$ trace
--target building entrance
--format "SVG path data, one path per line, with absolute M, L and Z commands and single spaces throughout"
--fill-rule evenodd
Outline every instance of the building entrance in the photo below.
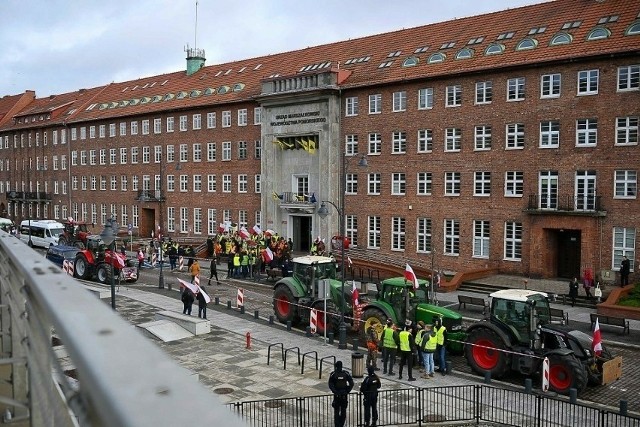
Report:
M 574 277 L 580 277 L 581 271 L 581 234 L 580 230 L 558 230 L 557 235 L 557 240 L 558 244 L 557 249 L 557 277 L 571 279 Z
M 156 213 L 155 209 L 143 208 L 140 210 L 141 214 L 139 226 L 139 236 L 147 238 L 151 237 L 151 233 L 154 232 L 155 217 L 155 213 Z
M 309 253 L 311 248 L 312 237 L 312 218 L 309 216 L 292 216 L 293 252 L 300 252 Z

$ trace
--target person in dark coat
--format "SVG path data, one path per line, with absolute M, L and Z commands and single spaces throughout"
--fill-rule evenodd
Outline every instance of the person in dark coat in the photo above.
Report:
M 365 426 L 376 427 L 378 418 L 377 402 L 378 398 L 378 391 L 381 386 L 380 378 L 376 375 L 374 366 L 368 366 L 367 371 L 368 373 L 360 387 L 360 392 L 363 393 L 364 416 Z
M 335 361 L 335 369 L 331 374 L 328 381 L 328 385 L 334 396 L 332 406 L 334 409 L 334 422 L 336 427 L 342 427 L 345 425 L 346 417 L 346 412 L 348 405 L 348 396 L 354 385 L 353 379 L 350 374 L 342 369 L 343 365 L 341 361 Z
M 208 281 L 208 285 L 211 285 L 211 280 L 214 276 L 216 280 L 216 284 L 219 285 L 219 281 L 217 273 L 217 261 L 218 263 L 217 255 L 213 255 L 215 256 L 211 259 L 210 266 L 210 276 Z
M 629 259 L 625 256 L 623 256 L 623 258 L 621 262 L 620 271 L 621 281 L 621 285 L 619 286 L 623 287 L 629 285 L 630 263 Z
M 578 279 L 574 277 L 574 279 L 570 282 L 569 287 L 569 298 L 570 296 L 572 306 L 575 306 L 576 298 L 578 297 L 579 287 L 580 285 Z
M 181 299 L 183 303 L 183 314 L 191 315 L 193 302 L 194 302 L 194 297 L 193 293 L 189 289 L 185 287 L 183 290 Z
M 198 309 L 199 307 L 198 316 L 200 318 L 207 319 L 206 312 L 206 307 L 207 305 L 206 300 L 202 292 L 197 292 L 196 294 L 196 298 L 198 302 Z

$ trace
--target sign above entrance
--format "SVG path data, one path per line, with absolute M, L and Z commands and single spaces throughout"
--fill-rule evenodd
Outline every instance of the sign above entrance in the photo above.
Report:
M 273 117 L 276 119 L 269 124 L 273 127 L 280 126 L 285 126 L 305 124 L 316 123 L 322 123 L 326 122 L 326 117 L 320 117 L 320 111 L 312 111 L 310 112 L 303 112 L 283 114 L 278 114 Z

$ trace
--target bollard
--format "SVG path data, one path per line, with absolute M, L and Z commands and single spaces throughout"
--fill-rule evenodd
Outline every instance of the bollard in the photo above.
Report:
M 291 321 L 287 321 L 286 325 L 287 331 L 291 331 L 292 326 Z
M 352 348 L 353 346 L 353 351 L 356 352 L 358 351 L 358 341 L 359 340 L 355 339 L 353 341 Z
M 219 305 L 220 299 L 219 301 L 219 297 L 216 296 L 214 300 L 214 303 L 215 305 Z
M 259 319 L 259 312 L 260 311 L 256 310 L 254 312 L 254 317 L 255 319 Z
M 452 371 L 452 362 L 450 361 L 446 361 L 445 366 L 446 366 L 446 370 L 445 372 L 446 374 L 450 374 Z
M 227 301 L 227 309 L 231 309 L 231 301 Z
M 484 383 L 486 384 L 490 384 L 491 382 L 491 373 L 490 371 L 486 371 L 484 375 Z
M 240 314 L 244 314 L 245 312 L 245 308 L 244 306 L 240 306 Z
M 527 394 L 531 394 L 532 392 L 532 379 L 528 378 L 526 378 L 525 381 L 525 391 L 523 391 Z
M 576 404 L 577 402 L 577 389 L 573 388 L 572 387 L 569 391 L 569 399 L 571 404 Z
M 245 336 L 246 338 L 246 349 L 251 349 L 251 335 L 250 331 L 248 331 Z
M 274 317 L 275 316 L 271 315 L 269 317 L 269 324 L 272 325 L 274 324 Z
M 307 339 L 308 338 L 310 338 L 312 336 L 311 331 L 311 327 L 309 326 L 308 325 L 305 329 Z
M 332 332 L 328 332 L 327 336 L 328 338 L 328 343 L 332 345 L 333 343 L 334 345 L 334 333 Z
M 620 400 L 620 415 L 625 416 L 627 416 L 628 410 L 628 402 L 625 400 Z

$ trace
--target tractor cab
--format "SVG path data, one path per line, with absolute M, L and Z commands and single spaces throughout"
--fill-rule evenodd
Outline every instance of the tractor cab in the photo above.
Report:
M 510 289 L 495 292 L 491 294 L 491 310 L 490 317 L 491 321 L 505 331 L 522 344 L 527 344 L 532 342 L 536 337 L 536 333 L 541 325 L 550 323 L 549 303 L 546 293 L 535 291 L 520 289 Z

